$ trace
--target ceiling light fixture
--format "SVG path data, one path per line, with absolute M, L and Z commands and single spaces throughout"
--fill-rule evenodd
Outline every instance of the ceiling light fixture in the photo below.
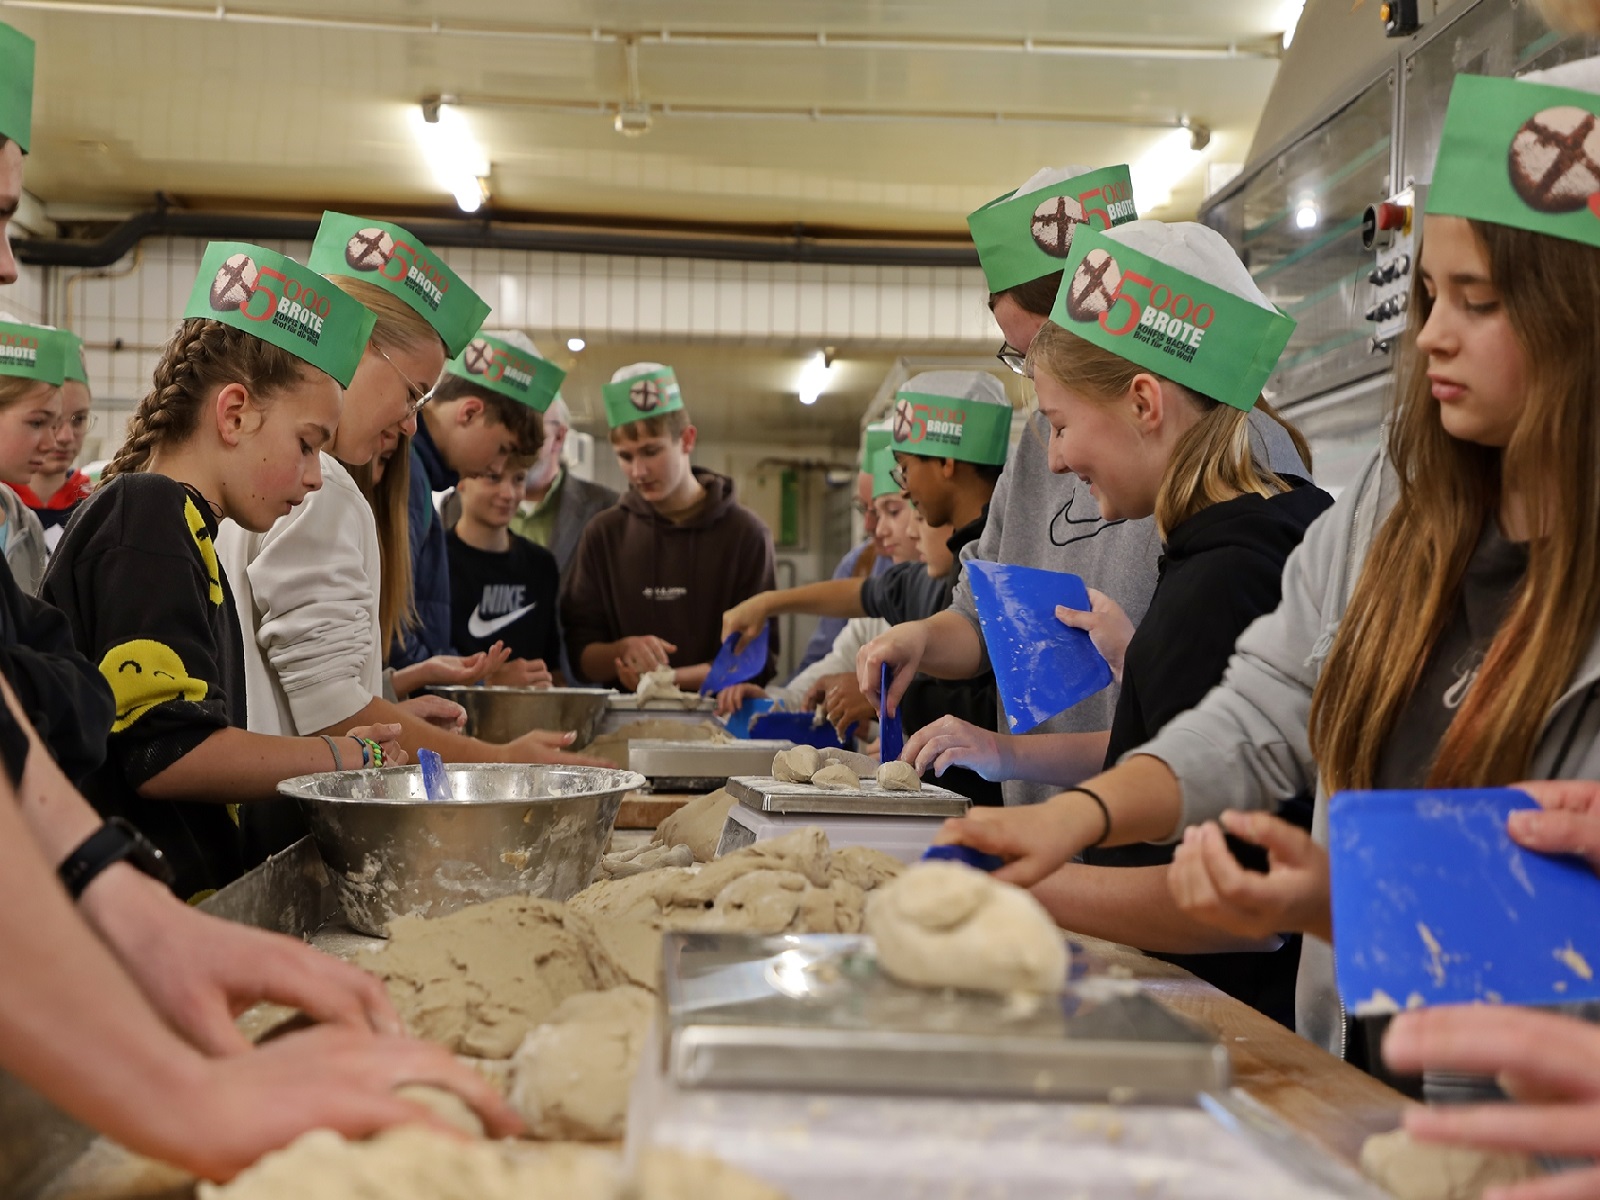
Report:
M 819 350 L 804 363 L 795 389 L 800 403 L 808 407 L 816 404 L 821 394 L 827 389 L 833 370 L 832 356 L 825 351 Z
M 586 342 L 583 338 L 574 336 L 567 339 L 566 344 L 568 351 L 574 353 L 582 352 L 586 346 Z
M 1206 139 L 1199 144 L 1203 147 L 1209 142 L 1209 131 L 1202 126 L 1192 125 L 1185 119 L 1184 126 L 1162 133 L 1130 166 L 1134 192 L 1142 211 L 1153 211 L 1171 202 L 1174 189 L 1199 165 L 1203 157 L 1201 149 L 1194 144 L 1201 130 Z
M 431 97 L 411 110 L 413 131 L 421 146 L 438 185 L 453 196 L 459 208 L 466 213 L 476 212 L 488 197 L 490 166 L 488 159 L 459 108 L 445 98 Z
M 1294 219 L 1296 228 L 1302 231 L 1308 231 L 1316 228 L 1320 222 L 1320 210 L 1314 199 L 1308 198 L 1301 201 L 1295 210 Z
M 642 98 L 639 75 L 637 37 L 629 35 L 623 39 L 622 44 L 627 81 L 626 95 L 619 107 L 613 123 L 616 131 L 626 137 L 635 138 L 648 132 L 652 123 L 650 107 Z
M 1306 4 L 1306 0 L 1284 0 L 1279 9 L 1275 22 L 1281 29 L 1282 46 L 1286 51 L 1293 41 Z

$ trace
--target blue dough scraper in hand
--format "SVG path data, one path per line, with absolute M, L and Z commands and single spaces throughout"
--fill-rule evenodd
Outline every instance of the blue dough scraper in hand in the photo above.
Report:
M 1087 611 L 1092 607 L 1083 579 L 1068 573 L 972 560 L 965 567 L 1009 726 L 1008 733 L 1023 734 L 1108 686 L 1113 678 L 1109 665 L 1095 648 L 1087 632 L 1063 625 L 1054 615 L 1057 605 Z
M 764 624 L 761 630 L 743 650 L 735 650 L 742 633 L 734 632 L 725 640 L 714 659 L 706 679 L 699 690 L 702 695 L 715 694 L 728 687 L 749 681 L 759 675 L 766 662 L 770 638 L 770 624 Z
M 923 854 L 920 861 L 954 861 L 987 872 L 992 872 L 1004 865 L 1004 859 L 962 844 L 938 844 L 929 847 Z
M 1526 793 L 1513 789 L 1438 790 L 1343 792 L 1331 798 L 1329 809 L 1330 873 L 1338 991 L 1347 1008 L 1358 1015 L 1436 1004 L 1481 1002 L 1534 1005 L 1600 1000 L 1600 880 L 1584 860 L 1571 856 L 1547 856 L 1524 849 L 1510 839 L 1506 826 L 1511 811 L 1538 807 Z
M 879 724 L 880 728 L 880 763 L 896 761 L 902 753 L 904 740 L 903 729 L 899 713 L 892 717 L 885 716 L 886 699 L 892 678 L 892 671 L 888 662 L 881 664 L 880 675 Z
M 439 754 L 431 750 L 424 748 L 418 750 L 418 759 L 427 799 L 431 802 L 438 801 L 453 801 L 454 797 L 450 781 Z

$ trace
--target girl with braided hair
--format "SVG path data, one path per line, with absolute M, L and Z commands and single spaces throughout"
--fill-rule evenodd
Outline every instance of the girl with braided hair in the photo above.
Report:
M 319 452 L 339 424 L 342 392 L 366 344 L 373 317 L 306 268 L 261 247 L 220 244 L 209 247 L 183 323 L 169 342 L 104 481 L 74 517 L 49 567 L 42 596 L 65 614 L 78 647 L 102 673 L 117 700 L 107 761 L 84 781 L 83 791 L 103 816 L 129 819 L 159 846 L 174 871 L 176 892 L 187 899 L 227 884 L 262 855 L 260 809 L 277 803 L 275 789 L 284 778 L 405 758 L 388 726 L 357 729 L 344 738 L 266 736 L 248 732 L 242 635 L 227 576 L 218 563 L 214 539 L 224 518 L 248 530 L 266 530 L 322 485 Z M 298 298 L 316 319 L 314 327 L 271 298 L 271 292 Z

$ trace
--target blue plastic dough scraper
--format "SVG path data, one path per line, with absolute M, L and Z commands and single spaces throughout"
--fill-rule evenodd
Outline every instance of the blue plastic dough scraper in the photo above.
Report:
M 431 802 L 454 801 L 452 786 L 439 754 L 431 750 L 424 748 L 418 750 L 418 760 L 427 799 Z
M 973 560 L 965 567 L 1008 723 L 1008 733 L 1023 734 L 1108 686 L 1113 678 L 1109 665 L 1095 648 L 1087 632 L 1063 625 L 1054 615 L 1057 605 L 1087 611 L 1092 605 L 1083 579 L 1068 573 Z
M 898 710 L 893 717 L 884 716 L 884 711 L 887 695 L 892 679 L 892 670 L 888 662 L 881 664 L 880 675 L 879 724 L 880 730 L 880 763 L 887 763 L 897 760 L 902 753 L 904 741 L 903 728 Z
M 1345 792 L 1329 801 L 1329 846 L 1337 984 L 1346 1008 L 1357 1015 L 1437 1004 L 1478 1002 L 1545 1005 L 1600 999 L 1600 878 L 1581 858 L 1547 856 L 1525 850 L 1510 839 L 1505 825 L 1512 810 L 1538 807 L 1526 793 L 1513 789 Z
M 760 632 L 741 650 L 736 649 L 741 634 L 737 632 L 728 636 L 715 656 L 706 679 L 700 689 L 700 695 L 714 694 L 728 687 L 749 681 L 759 674 L 766 662 L 770 637 L 770 625 L 763 625 Z

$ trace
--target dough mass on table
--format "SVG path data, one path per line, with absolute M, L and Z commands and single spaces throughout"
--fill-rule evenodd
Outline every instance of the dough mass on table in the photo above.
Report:
M 1401 1129 L 1367 1138 L 1361 1149 L 1361 1168 L 1369 1177 L 1400 1200 L 1476 1200 L 1488 1187 L 1512 1184 L 1537 1177 L 1541 1172 L 1529 1157 L 1517 1154 L 1479 1151 L 1466 1147 L 1417 1142 Z
M 934 862 L 917 864 L 868 898 L 864 927 L 875 938 L 879 966 L 896 981 L 915 986 L 959 988 L 995 992 L 1044 992 L 1060 990 L 1065 981 L 1068 957 L 1063 934 L 1036 899 L 1026 891 L 960 864 Z
M 513 1057 L 510 1099 L 535 1137 L 554 1140 L 618 1140 L 624 1135 L 628 1100 L 656 1003 L 654 994 L 636 987 L 623 987 L 603 992 L 583 993 L 568 998 L 544 1025 L 529 1033 Z

